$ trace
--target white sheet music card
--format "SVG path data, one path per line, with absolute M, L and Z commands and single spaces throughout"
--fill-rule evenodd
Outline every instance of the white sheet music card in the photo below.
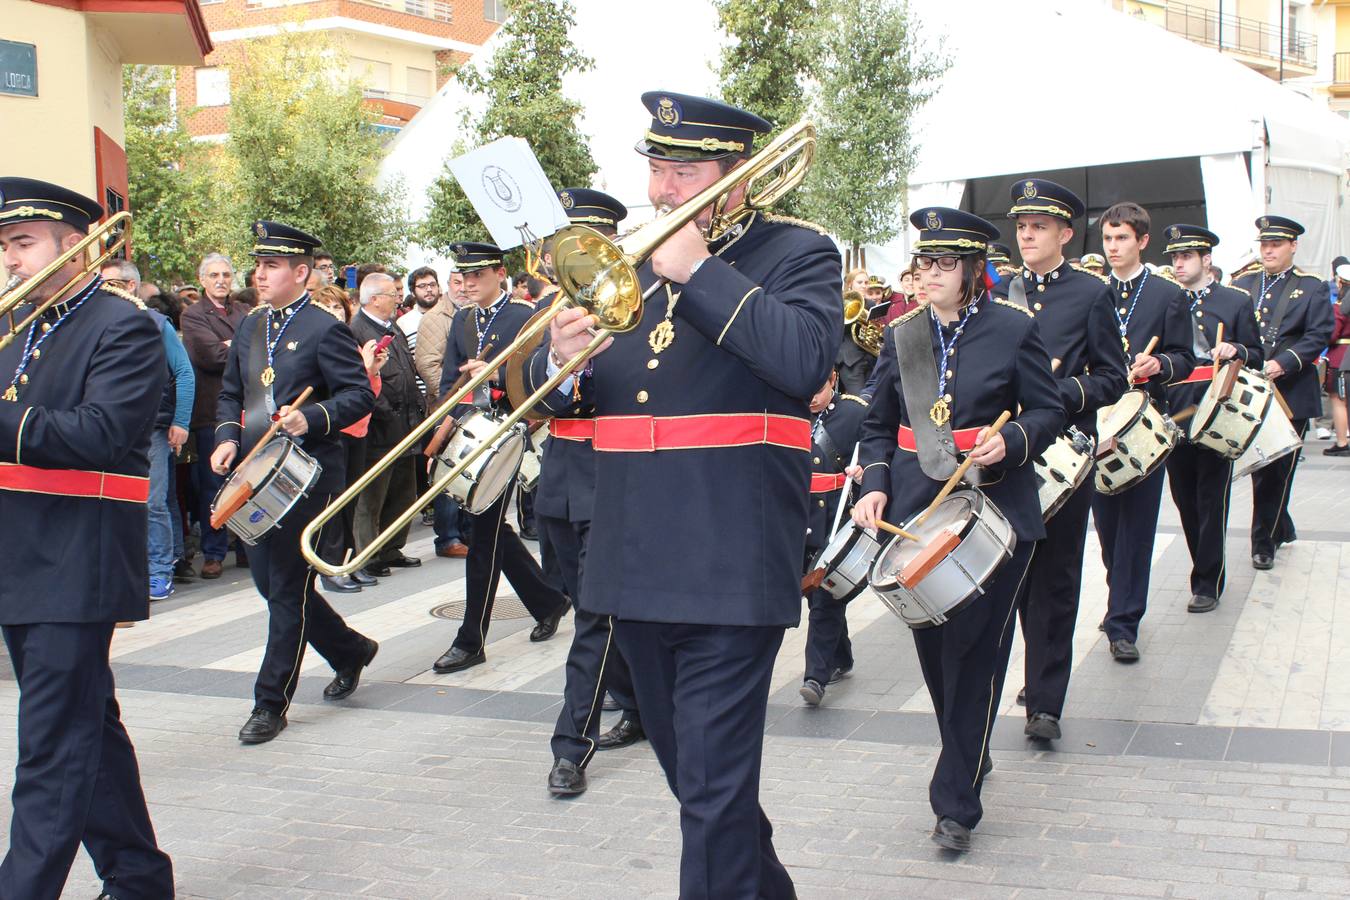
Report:
M 450 160 L 450 169 L 498 246 L 505 251 L 530 241 L 548 237 L 567 224 L 569 220 L 552 186 L 526 140 L 516 137 L 504 137 Z

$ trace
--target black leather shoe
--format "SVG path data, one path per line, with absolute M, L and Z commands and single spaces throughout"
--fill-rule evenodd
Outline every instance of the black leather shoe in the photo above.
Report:
M 1350 455 L 1350 445 L 1346 445 L 1334 444 L 1335 445 L 1323 449 L 1322 454 L 1325 456 L 1345 456 Z
M 980 775 L 982 779 L 987 777 L 993 772 L 994 766 L 990 755 L 987 750 L 983 756 Z
M 823 700 L 825 693 L 825 688 L 816 679 L 805 679 L 799 689 L 799 693 L 806 704 L 812 707 L 818 707 Z
M 362 587 L 349 577 L 343 577 L 331 578 L 327 576 L 320 576 L 320 582 L 322 590 L 326 592 L 339 593 L 354 593 L 362 591 Z
M 1274 556 L 1269 553 L 1260 552 L 1252 554 L 1252 564 L 1255 570 L 1269 570 L 1273 568 Z
M 530 633 L 529 638 L 530 642 L 540 642 L 548 640 L 556 633 L 560 620 L 569 608 L 569 604 L 565 601 L 548 618 L 536 624 Z
M 1020 689 L 1016 697 L 1016 704 L 1020 706 L 1026 706 L 1026 698 L 1025 687 Z
M 358 569 L 349 576 L 351 580 L 360 586 L 367 587 L 379 584 L 379 579 L 366 573 L 364 569 Z
M 476 666 L 485 662 L 485 653 L 483 648 L 476 652 L 470 652 L 456 647 L 452 647 L 433 664 L 433 671 L 439 674 L 444 674 L 464 670 Z
M 958 852 L 964 852 L 969 850 L 971 846 L 971 834 L 970 829 L 948 817 L 939 817 L 932 835 L 932 840 L 942 848 Z
M 827 683 L 831 685 L 851 676 L 852 666 L 845 667 L 836 667 L 832 672 Z
M 363 572 L 367 575 L 373 578 L 390 577 L 392 573 L 391 567 L 378 563 L 373 563 L 364 567 Z
M 605 695 L 602 705 L 602 711 L 618 711 L 622 709 L 622 707 L 619 702 L 612 695 L 607 692 Z
M 381 560 L 385 566 L 399 568 L 413 568 L 422 566 L 420 558 L 411 557 L 401 554 L 394 558 Z
M 1187 609 L 1188 613 L 1205 613 L 1214 610 L 1219 604 L 1219 598 L 1197 594 L 1192 596 L 1188 604 Z
M 174 563 L 173 577 L 175 581 L 189 581 L 197 577 L 197 573 L 189 559 L 179 559 Z
M 1101 632 L 1105 633 L 1106 629 L 1106 623 L 1104 619 L 1098 623 L 1097 630 Z
M 623 748 L 646 738 L 645 732 L 640 722 L 625 715 L 613 728 L 598 737 L 597 742 L 597 749 L 602 751 Z
M 279 735 L 281 731 L 285 729 L 287 721 L 285 716 L 262 708 L 255 708 L 239 733 L 238 738 L 241 743 L 248 744 L 260 744 L 270 741 Z
M 352 667 L 338 670 L 333 680 L 324 688 L 323 697 L 325 701 L 335 701 L 344 699 L 352 694 L 358 687 L 362 670 L 370 665 L 378 651 L 380 645 L 372 639 L 367 639 L 367 648 L 361 662 Z
M 537 542 L 539 539 L 537 528 L 531 527 L 521 526 L 519 533 L 522 539 L 530 541 Z
M 1061 738 L 1061 730 L 1058 717 L 1048 713 L 1040 712 L 1031 715 L 1024 728 L 1024 733 L 1027 737 L 1038 740 L 1057 740 Z
M 1127 663 L 1137 662 L 1140 658 L 1140 654 L 1134 642 L 1127 639 L 1119 639 L 1111 642 L 1110 647 L 1110 651 L 1113 658 L 1118 662 Z
M 565 759 L 556 759 L 548 777 L 548 791 L 555 796 L 574 796 L 585 792 L 587 786 L 585 772 L 574 763 Z

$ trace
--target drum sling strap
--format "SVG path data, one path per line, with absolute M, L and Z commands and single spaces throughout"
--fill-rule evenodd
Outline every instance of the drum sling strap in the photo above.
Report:
M 1029 308 L 1024 280 L 1020 274 L 1012 277 L 1009 283 L 1008 300 L 1028 310 Z
M 818 420 L 813 429 L 812 436 L 813 441 L 820 447 L 826 456 L 833 464 L 833 468 L 836 473 L 843 471 L 844 465 L 844 459 L 829 434 L 823 420 Z
M 460 346 L 464 361 L 476 359 L 478 353 L 476 344 L 478 337 L 476 329 L 477 306 L 469 305 L 462 310 L 464 324 L 460 331 Z M 493 406 L 488 382 L 484 382 L 474 393 L 471 405 L 481 410 L 491 410 Z M 501 348 L 494 348 L 493 352 L 494 356 Z
M 949 421 L 940 426 L 933 423 L 928 413 L 938 393 L 938 378 L 932 343 L 930 313 L 926 310 L 895 325 L 896 338 L 894 342 L 904 401 L 910 428 L 913 432 L 919 465 L 925 476 L 943 482 L 952 475 L 958 467 L 956 442 Z
M 1279 337 L 1280 328 L 1289 306 L 1288 295 L 1295 279 L 1291 270 L 1290 277 L 1284 280 L 1279 290 L 1279 295 L 1275 301 L 1274 313 L 1270 329 L 1262 329 L 1261 339 L 1265 353 L 1266 359 L 1270 359 L 1275 355 Z M 1259 307 L 1260 298 L 1256 301 Z
M 244 388 L 244 424 L 241 443 L 242 448 L 252 448 L 270 427 L 272 414 L 277 408 L 272 395 L 272 387 L 263 385 L 260 377 L 267 365 L 266 356 L 266 321 L 270 311 L 256 315 L 257 323 L 249 345 L 248 357 L 242 377 Z

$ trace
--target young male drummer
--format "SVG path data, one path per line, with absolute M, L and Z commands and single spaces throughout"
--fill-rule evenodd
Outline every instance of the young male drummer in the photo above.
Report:
M 441 674 L 465 670 L 486 662 L 485 646 L 498 584 L 503 573 L 536 622 L 529 639 L 535 642 L 551 639 L 568 604 L 560 589 L 548 583 L 540 566 L 505 517 L 515 485 L 514 477 L 502 496 L 485 511 L 471 517 L 473 537 L 466 562 L 466 607 L 464 620 L 450 648 L 432 664 L 435 672 Z M 490 344 L 489 356 L 495 356 L 506 349 L 535 310 L 528 301 L 513 299 L 502 286 L 506 276 L 502 250 L 488 243 L 464 242 L 452 246 L 458 272 L 463 274 L 464 291 L 470 302 L 456 313 L 449 330 L 439 393 L 444 398 L 462 374 L 478 375 L 487 365 L 478 358 Z M 504 402 L 504 366 L 491 381 L 490 400 L 481 400 L 486 392 L 478 391 L 474 399 L 493 407 Z M 458 416 L 470 411 L 473 405 L 464 403 L 455 408 Z
M 1090 437 L 1096 434 L 1097 410 L 1115 402 L 1126 389 L 1126 369 L 1110 293 L 1102 278 L 1076 269 L 1064 260 L 1063 248 L 1074 236 L 1073 222 L 1086 214 L 1084 203 L 1068 188 L 1040 178 L 1013 183 L 1009 215 L 1015 222 L 1016 236 L 1023 265 L 1020 274 L 1004 280 L 995 290 L 1005 289 L 1034 315 L 1049 357 L 1060 362 L 1053 372 L 1069 424 Z M 1093 490 L 1090 476 L 1045 525 L 1046 535 L 1031 563 L 1019 612 L 1026 647 L 1024 700 L 1027 714 L 1025 733 L 1035 739 L 1057 739 L 1071 673 L 1075 624 L 1078 614 L 1087 523 Z
M 1326 282 L 1295 267 L 1293 261 L 1304 226 L 1289 218 L 1268 215 L 1256 220 L 1260 243 L 1260 269 L 1235 279 L 1234 286 L 1248 292 L 1253 300 L 1264 352 L 1264 370 L 1289 405 L 1293 427 L 1303 436 L 1309 420 L 1321 415 L 1321 398 L 1315 362 L 1327 346 L 1335 324 Z M 1252 564 L 1258 570 L 1272 569 L 1278 546 L 1295 540 L 1296 534 L 1288 509 L 1299 452 L 1291 453 L 1253 472 Z
M 754 212 L 709 245 L 703 233 L 712 215 L 707 209 L 659 245 L 638 272 L 643 290 L 669 279 L 645 304 L 640 323 L 595 356 L 581 386 L 595 392 L 596 495 L 582 593 L 593 613 L 616 616 L 615 634 L 630 665 L 646 732 L 682 809 L 681 898 L 792 897 L 792 881 L 773 850 L 771 827 L 758 803 L 761 752 L 773 663 L 786 627 L 801 620 L 800 568 L 807 524 L 810 434 L 809 400 L 826 378 L 842 336 L 840 256 L 829 237 L 801 224 Z M 652 91 L 642 97 L 652 119 L 636 149 L 648 159 L 650 201 L 675 208 L 716 183 L 751 152 L 754 135 L 771 130 L 764 118 L 711 99 Z M 551 331 L 552 352 L 564 361 L 585 350 L 595 318 L 571 309 L 560 314 Z M 727 203 L 734 209 L 744 194 L 744 182 L 729 189 Z
M 807 565 L 830 541 L 835 512 L 846 485 L 845 469 L 851 460 L 868 404 L 863 398 L 838 391 L 837 373 L 831 372 L 830 378 L 811 400 L 810 411 L 815 417 L 812 428 L 812 465 L 809 526 L 807 536 Z M 808 594 L 808 629 L 805 652 L 805 672 L 799 694 L 809 706 L 820 706 L 828 686 L 851 673 L 854 663 L 846 616 L 846 605 L 820 587 Z
M 150 438 L 167 373 L 160 329 L 134 296 L 108 288 L 78 255 L 28 292 L 28 302 L 58 301 L 0 353 L 0 537 L 9 563 L 0 582 L 0 624 L 18 687 L 17 748 L 7 852 L 0 868 L 0 897 L 51 900 L 61 897 L 75 855 L 83 843 L 104 883 L 105 898 L 172 898 L 174 881 L 170 859 L 158 846 L 142 790 L 135 751 L 121 720 L 108 653 L 115 623 L 148 618 L 146 536 Z M 79 244 L 105 212 L 97 201 L 55 184 L 19 177 L 0 177 L 0 283 L 15 276 L 25 282 Z
M 1165 252 L 1170 256 L 1174 272 L 1186 292 L 1190 310 L 1197 366 L 1184 382 L 1168 387 L 1169 407 L 1178 412 L 1200 404 L 1209 390 L 1214 366 L 1233 359 L 1259 370 L 1264 358 L 1250 295 L 1215 282 L 1210 272 L 1213 248 L 1220 241 L 1214 232 L 1196 225 L 1178 224 L 1167 228 Z M 1190 613 L 1206 613 L 1216 608 L 1225 583 L 1225 541 L 1233 461 L 1206 447 L 1182 439 L 1166 459 L 1168 481 L 1192 559 Z M 1225 340 L 1216 343 L 1221 324 Z
M 306 285 L 320 240 L 299 229 L 272 221 L 254 222 L 254 286 L 260 302 L 240 326 L 231 345 L 217 407 L 217 445 L 210 462 L 215 472 L 224 475 L 255 446 L 277 416 L 284 432 L 323 467 L 313 488 L 247 553 L 254 584 L 268 604 L 268 640 L 255 685 L 255 708 L 238 735 L 241 742 L 252 745 L 273 740 L 287 725 L 286 714 L 297 685 L 307 642 L 335 669 L 336 676 L 323 692 L 324 700 L 342 700 L 358 687 L 361 670 L 372 662 L 379 644 L 351 629 L 315 588 L 315 574 L 300 554 L 299 533 L 345 485 L 345 455 L 339 432 L 373 410 L 374 396 L 351 331 L 331 313 L 312 303 Z M 314 389 L 310 400 L 297 409 L 290 405 L 308 386 Z
M 1120 202 L 1107 209 L 1100 220 L 1103 247 L 1112 272 L 1109 279 L 1122 348 L 1129 363 L 1132 383 L 1143 387 L 1166 413 L 1164 386 L 1186 380 L 1195 364 L 1188 300 L 1178 285 L 1150 272 L 1142 263 L 1142 254 L 1149 244 L 1150 216 L 1138 203 Z M 1117 495 L 1092 494 L 1092 511 L 1108 581 L 1108 610 L 1103 624 L 1113 659 L 1126 664 L 1141 658 L 1136 645 L 1139 623 L 1146 609 L 1154 543 L 1165 469 L 1161 466 L 1151 475 Z M 1153 338 L 1159 339 L 1151 356 L 1142 353 Z
M 984 593 L 942 625 L 914 630 L 915 643 L 938 722 L 943 745 L 930 786 L 930 803 L 938 819 L 931 838 L 945 849 L 964 851 L 971 847 L 971 832 L 983 815 L 980 793 L 987 766 L 988 744 L 1010 652 L 1013 614 L 1036 543 L 1045 535 L 1032 461 L 1050 445 L 1065 424 L 1063 406 L 1036 323 L 1025 308 L 991 297 L 984 288 L 986 243 L 999 235 L 996 227 L 977 216 L 954 209 L 928 208 L 915 211 L 910 221 L 921 232 L 915 245 L 916 263 L 930 303 L 888 326 L 878 365 L 877 390 L 862 429 L 860 460 L 863 470 L 862 495 L 852 513 L 857 524 L 874 529 L 879 519 L 902 526 L 935 499 L 958 462 L 950 447 L 974 460 L 983 492 L 1009 521 L 1017 539 L 1011 555 L 982 586 Z M 1006 411 L 1015 417 L 996 434 L 987 427 Z

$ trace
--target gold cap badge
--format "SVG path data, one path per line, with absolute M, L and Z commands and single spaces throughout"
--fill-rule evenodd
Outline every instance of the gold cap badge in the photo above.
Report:
M 1029 180 L 1024 183 L 1023 190 L 1023 196 L 1027 199 L 1033 199 L 1037 197 L 1037 188 L 1034 181 Z
M 565 191 L 560 194 L 560 202 L 564 209 L 572 209 L 575 205 L 572 196 L 569 191 Z
M 936 211 L 929 211 L 926 218 L 926 226 L 928 230 L 935 231 L 942 228 L 942 223 L 941 219 Z
M 663 97 L 659 100 L 656 114 L 657 120 L 667 127 L 676 127 L 680 122 L 681 116 L 679 107 L 672 98 L 667 97 Z

